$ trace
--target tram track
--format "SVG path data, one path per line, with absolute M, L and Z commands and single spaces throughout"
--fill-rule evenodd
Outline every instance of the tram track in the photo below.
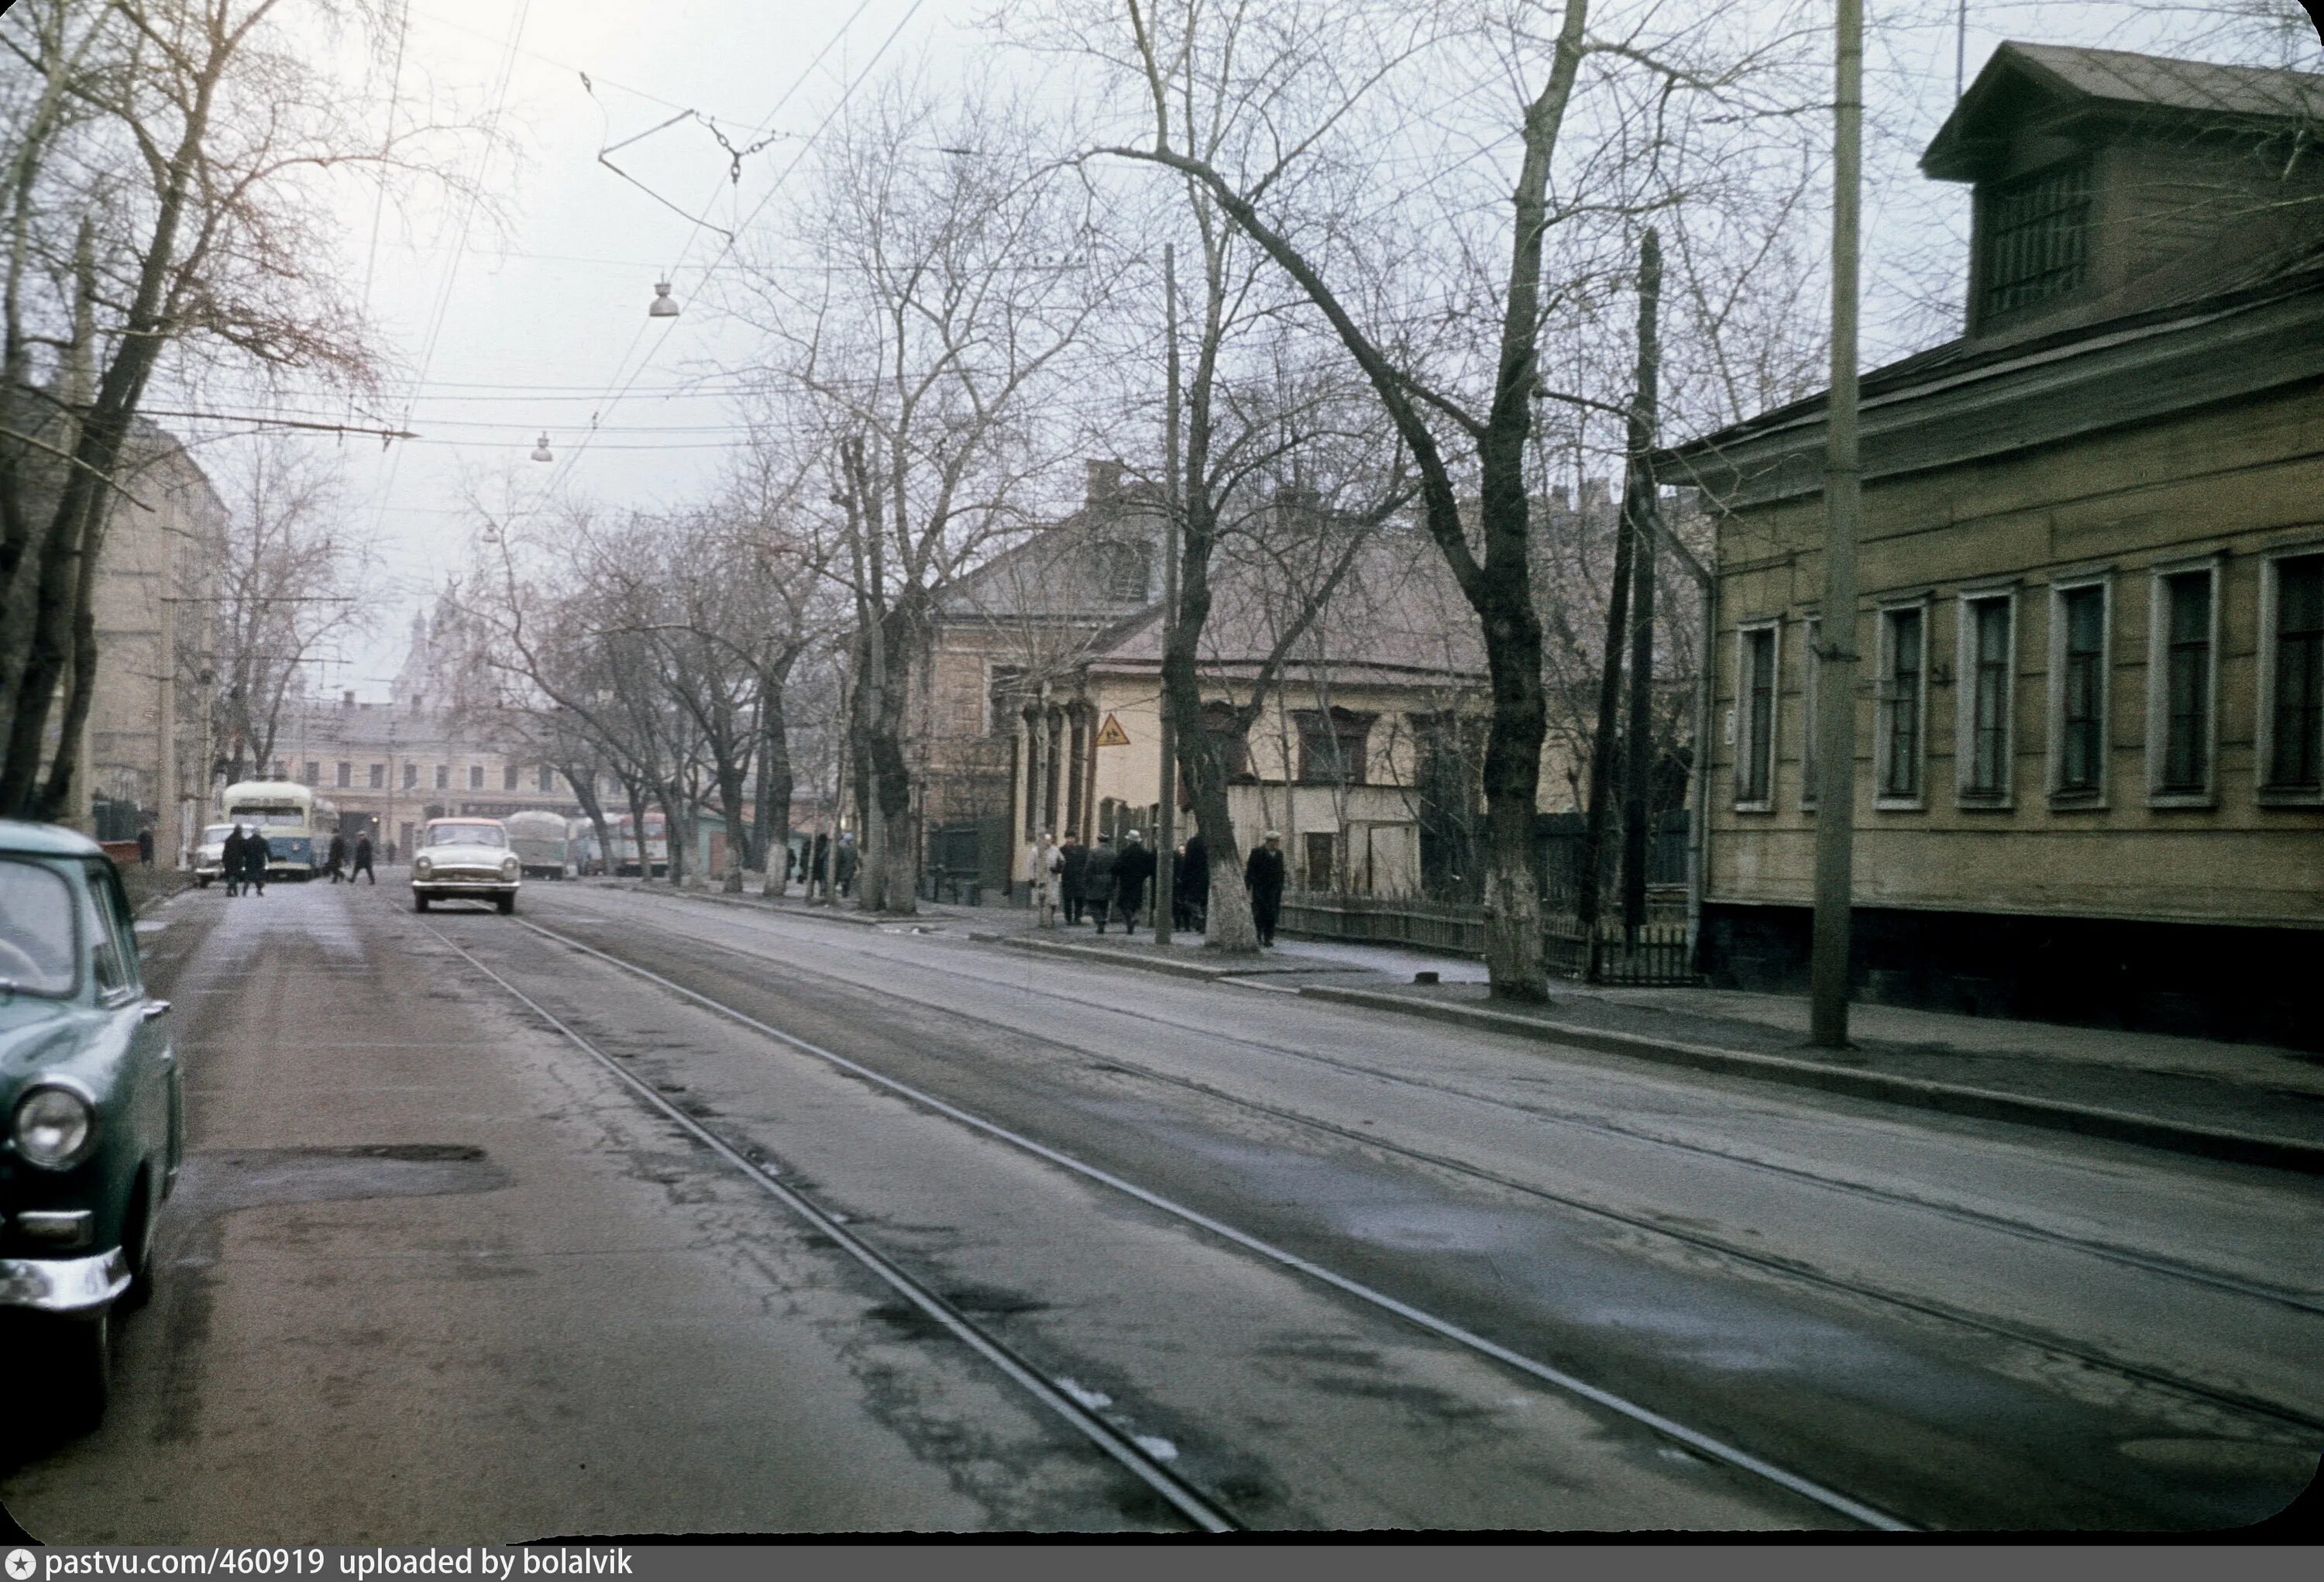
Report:
M 1911 1522 L 1560 1368 L 1518 1352 L 1452 1321 L 897 1078 L 753 1017 L 750 1013 L 621 957 L 520 918 L 521 928 L 650 983 L 662 991 L 1100 1187 L 1519 1374 L 1625 1419 L 1680 1448 L 1772 1486 L 1835 1515 L 1877 1531 L 1915 1531 Z M 1159 1494 L 1158 1477 L 1183 1490 L 1188 1501 L 1231 1525 L 1233 1518 L 1082 1406 L 1068 1390 L 1024 1360 L 987 1330 L 751 1159 L 752 1151 L 673 1104 L 562 1020 L 438 930 L 420 926 L 623 1082 L 623 1086 L 825 1232 L 901 1291 L 908 1284 L 922 1312 L 944 1312 L 944 1327 L 991 1360 L 1005 1355 L 1014 1365 L 1002 1370 Z M 1183 1503 L 1163 1495 L 1196 1526 L 1217 1531 Z M 1090 1435 L 1084 1420 L 1103 1429 L 1113 1444 Z
M 2080 1254 L 2159 1277 L 2324 1317 L 2324 1295 L 2279 1286 L 1944 1201 L 1836 1177 L 1749 1153 L 1678 1137 L 1608 1118 L 1480 1094 L 1453 1084 L 1419 1079 L 1365 1063 L 1231 1033 L 1145 1011 L 1107 1005 L 1106 1013 L 1318 1068 L 1524 1117 L 1543 1124 L 1665 1149 L 1790 1180 L 1835 1195 L 1923 1213 L 2020 1240 Z M 1120 1059 L 974 1013 L 785 958 L 783 967 L 859 990 L 872 990 L 918 1006 L 1006 1031 L 1011 1038 L 1039 1038 L 1062 1049 L 1118 1065 Z M 1030 985 L 1010 984 L 1012 992 L 1057 1004 L 1083 1014 L 1092 1009 L 1085 999 Z M 916 960 L 914 970 L 989 986 L 991 975 Z M 687 932 L 687 943 L 764 965 L 767 957 Z M 877 964 L 887 959 L 875 951 L 818 941 L 816 948 Z M 1754 1250 L 1710 1237 L 1702 1244 L 1745 1258 L 1764 1258 Z M 1257 1106 L 1258 1102 L 1205 1087 L 1203 1091 L 1223 1100 Z M 1623 1218 L 1622 1213 L 1575 1198 L 1572 1206 Z M 1686 1238 L 1687 1234 L 1646 1219 L 1644 1227 Z M 1140 1066 L 1139 1072 L 1167 1083 L 1183 1080 Z M 2324 1420 L 2302 1419 L 2303 1426 L 2324 1426 Z M 650 895 L 659 905 L 679 904 Z
M 885 987 L 880 992 L 914 1005 L 992 1029 L 1020 1043 L 1030 1041 L 1201 1096 L 1563 1208 L 1733 1260 L 1766 1273 L 1972 1332 L 2134 1383 L 2165 1391 L 2229 1413 L 2324 1436 L 2324 1417 L 2149 1366 L 2053 1336 L 1836 1275 L 1789 1258 L 1541 1187 L 1470 1163 L 1415 1148 L 1106 1053 L 1100 1058 L 1075 1045 Z M 760 1022 L 747 1013 L 596 947 L 520 919 L 532 932 L 630 971 L 737 1022 L 892 1087 L 923 1103 L 945 1106 L 939 1100 Z M 1320 1057 L 1306 1057 L 1324 1064 L 1452 1096 L 1471 1096 Z M 742 959 L 764 961 L 727 945 L 688 939 Z M 1232 1038 L 1223 1040 L 1292 1056 L 1302 1052 Z M 995 1129 L 1014 1143 L 1039 1152 L 1045 1146 Z M 844 977 L 816 973 L 826 981 L 858 989 L 865 987 Z M 1531 1109 L 1478 1098 L 1477 1102 L 1531 1114 Z M 1651 1143 L 1662 1139 L 1607 1127 Z M 1822 1178 L 1789 1170 L 1813 1184 Z M 1906 1207 L 1925 1207 L 1906 1198 Z
M 893 1291 L 936 1327 L 972 1350 L 1084 1440 L 1145 1485 L 1196 1531 L 1214 1534 L 1241 1531 L 1241 1523 L 1139 1445 L 1134 1436 L 1117 1429 L 1083 1403 L 1069 1384 L 1043 1372 L 992 1332 L 782 1180 L 780 1167 L 755 1156 L 756 1151 L 719 1133 L 670 1101 L 555 1013 L 433 925 L 418 925 L 615 1078 L 641 1103 L 685 1133 Z

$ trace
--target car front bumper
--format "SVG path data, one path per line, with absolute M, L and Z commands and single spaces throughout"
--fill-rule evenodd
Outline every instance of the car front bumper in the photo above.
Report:
M 521 887 L 521 880 L 504 880 L 497 878 L 432 876 L 425 880 L 414 877 L 410 883 L 414 893 L 432 898 L 481 898 L 516 893 Z
M 131 1275 L 123 1250 L 115 1248 L 106 1253 L 67 1258 L 0 1258 L 0 1309 L 13 1308 L 55 1313 L 88 1312 L 109 1305 L 130 1284 Z

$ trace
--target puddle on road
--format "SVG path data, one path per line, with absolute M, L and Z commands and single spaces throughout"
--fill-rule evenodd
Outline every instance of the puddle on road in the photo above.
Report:
M 486 1192 L 510 1185 L 509 1174 L 489 1160 L 482 1149 L 455 1144 L 377 1144 L 349 1147 L 211 1151 L 188 1156 L 171 1211 L 199 1216 L 287 1204 Z

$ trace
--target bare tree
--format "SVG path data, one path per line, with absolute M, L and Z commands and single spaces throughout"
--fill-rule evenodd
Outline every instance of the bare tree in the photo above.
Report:
M 336 467 L 279 435 L 260 439 L 240 461 L 231 486 L 227 524 L 216 576 L 216 728 L 233 779 L 241 777 L 244 761 L 262 765 L 272 761 L 284 704 L 305 688 L 305 670 L 327 643 L 364 625 L 364 607 L 356 593 L 373 563 L 367 546 L 352 538 L 342 506 L 341 480 Z
M 1109 287 L 1102 262 L 1089 256 L 1085 194 L 1041 158 L 1038 129 L 1015 109 L 981 92 L 942 112 L 912 77 L 891 79 L 869 106 L 838 127 L 795 239 L 817 264 L 812 291 L 797 289 L 799 276 L 772 268 L 752 275 L 750 313 L 766 328 L 777 387 L 795 409 L 802 436 L 815 447 L 832 513 L 825 518 L 834 569 L 853 603 L 853 750 L 867 842 L 859 901 L 867 910 L 914 911 L 918 861 L 914 770 L 908 749 L 911 688 L 936 592 L 1024 529 L 1024 495 L 1045 459 L 1032 407 L 1058 355 L 1077 340 Z
M 371 377 L 371 354 L 333 254 L 323 190 L 336 164 L 460 186 L 446 166 L 447 130 L 421 121 L 380 142 L 364 125 L 363 95 L 332 79 L 309 28 L 312 11 L 267 0 L 25 0 L 0 22 L 0 45 L 13 67 L 0 98 L 0 245 L 7 248 L 0 308 L 0 813 L 52 818 L 69 796 L 100 655 L 89 602 L 109 512 L 131 486 L 121 472 L 140 407 L 166 356 L 270 371 L 303 370 L 358 387 Z

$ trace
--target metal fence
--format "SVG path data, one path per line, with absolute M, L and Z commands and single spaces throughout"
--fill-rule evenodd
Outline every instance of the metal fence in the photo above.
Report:
M 1392 944 L 1475 957 L 1485 954 L 1486 924 L 1480 906 L 1410 898 L 1383 898 L 1324 892 L 1291 892 L 1285 896 L 1278 926 L 1288 933 L 1343 941 Z M 1683 909 L 1684 893 L 1661 889 L 1651 910 L 1665 921 L 1648 921 L 1632 938 L 1618 922 L 1601 922 L 1594 940 L 1586 939 L 1572 916 L 1554 916 L 1545 921 L 1546 963 L 1552 975 L 1616 986 L 1681 986 L 1701 982 L 1693 967 L 1685 922 L 1670 915 Z

